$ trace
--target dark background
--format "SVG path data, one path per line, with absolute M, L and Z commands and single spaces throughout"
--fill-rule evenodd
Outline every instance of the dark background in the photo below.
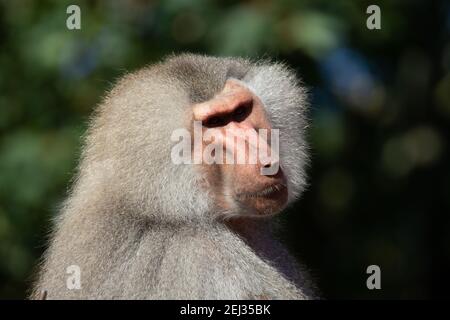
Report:
M 172 0 L 147 3 L 140 1 L 0 1 L 0 298 L 24 298 L 36 260 L 45 248 L 45 235 L 69 186 L 80 150 L 80 138 L 85 129 L 89 115 L 104 93 L 120 75 L 158 60 L 167 54 L 188 51 L 222 56 L 233 55 L 271 58 L 285 62 L 294 68 L 310 88 L 312 104 L 310 134 L 312 161 L 309 168 L 310 184 L 302 199 L 282 217 L 287 230 L 282 235 L 295 255 L 304 262 L 315 276 L 325 298 L 425 298 L 448 297 L 450 242 L 449 224 L 450 194 L 449 138 L 450 128 L 450 3 L 446 1 L 242 1 Z M 66 6 L 76 3 L 81 7 L 81 30 L 66 29 Z M 368 30 L 366 8 L 371 3 L 381 7 L 381 30 Z M 368 290 L 366 269 L 371 263 L 381 267 L 381 290 Z

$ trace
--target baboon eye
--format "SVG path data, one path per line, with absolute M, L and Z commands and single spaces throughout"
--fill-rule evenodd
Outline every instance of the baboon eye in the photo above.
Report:
M 216 127 L 224 126 L 228 121 L 228 118 L 225 116 L 213 116 L 209 118 L 202 124 L 205 126 L 209 128 Z
M 233 121 L 240 122 L 244 120 L 247 117 L 251 110 L 252 104 L 251 102 L 244 104 L 235 109 L 232 115 L 232 117 Z

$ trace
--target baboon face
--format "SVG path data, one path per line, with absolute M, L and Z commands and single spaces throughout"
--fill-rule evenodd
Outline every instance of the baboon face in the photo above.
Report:
M 281 167 L 278 152 L 278 135 L 269 120 L 261 100 L 243 83 L 237 80 L 230 79 L 225 82 L 224 89 L 208 101 L 192 105 L 194 121 L 201 122 L 202 139 L 201 148 L 197 153 L 201 152 L 201 156 L 209 155 L 214 157 L 215 162 L 202 164 L 201 168 L 206 174 L 207 183 L 211 196 L 218 207 L 226 211 L 238 212 L 247 215 L 265 216 L 279 212 L 285 207 L 288 199 L 288 189 L 285 175 Z

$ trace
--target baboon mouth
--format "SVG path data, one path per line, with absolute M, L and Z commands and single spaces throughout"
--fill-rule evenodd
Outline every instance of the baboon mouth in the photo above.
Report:
M 282 193 L 286 191 L 287 187 L 285 184 L 280 183 L 276 183 L 269 186 L 261 190 L 254 192 L 249 192 L 241 193 L 240 192 L 239 197 L 244 199 L 255 198 L 270 198 L 279 196 Z

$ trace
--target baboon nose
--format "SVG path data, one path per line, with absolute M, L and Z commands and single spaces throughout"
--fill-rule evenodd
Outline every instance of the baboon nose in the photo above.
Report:
M 279 163 L 279 161 L 267 161 L 263 163 L 261 163 L 261 172 L 263 175 L 277 177 L 279 174 L 280 176 L 282 175 L 281 170 Z

